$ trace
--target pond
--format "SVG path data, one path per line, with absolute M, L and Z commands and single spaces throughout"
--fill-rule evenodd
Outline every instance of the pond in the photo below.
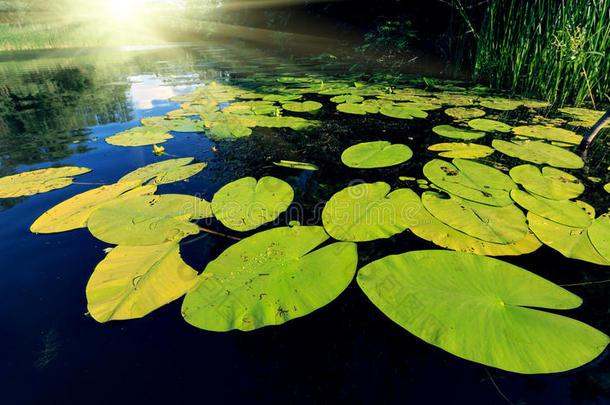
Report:
M 3 365 L 1 382 L 6 403 L 76 402 L 87 397 L 87 403 L 226 401 L 225 402 L 349 403 L 606 403 L 610 399 L 610 362 L 602 335 L 587 329 L 587 334 L 601 340 L 596 352 L 564 373 L 506 372 L 507 369 L 527 371 L 507 360 L 478 361 L 498 369 L 460 358 L 478 357 L 477 347 L 511 326 L 491 317 L 479 317 L 455 295 L 419 292 L 442 280 L 421 279 L 412 296 L 459 308 L 460 324 L 475 318 L 481 335 L 470 336 L 471 357 L 458 349 L 450 354 L 424 330 L 401 328 L 402 315 L 384 307 L 392 288 L 380 292 L 367 278 L 386 270 L 367 265 L 365 275 L 355 277 L 356 245 L 358 269 L 387 256 L 442 247 L 492 255 L 563 286 L 583 299 L 582 305 L 564 302 L 542 305 L 534 299 L 513 304 L 545 308 L 609 333 L 607 239 L 586 247 L 564 248 L 573 229 L 584 229 L 593 221 L 583 210 L 593 207 L 599 216 L 610 208 L 605 140 L 592 148 L 586 168 L 572 151 L 592 118 L 583 112 L 550 108 L 544 102 L 509 100 L 488 88 L 415 76 L 367 83 L 366 76 L 350 71 L 350 65 L 331 55 L 280 55 L 254 46 L 228 46 L 224 44 L 185 44 L 180 46 L 22 52 L 0 54 L 0 177 L 42 168 L 74 166 L 91 170 L 74 176 L 73 183 L 38 194 L 0 199 L 0 283 Z M 233 319 L 234 314 L 211 316 L 195 293 L 122 321 L 118 309 L 94 302 L 96 291 L 88 291 L 94 269 L 127 237 L 122 223 L 148 220 L 145 216 L 124 219 L 115 199 L 89 217 L 89 228 L 79 225 L 66 232 L 30 232 L 30 226 L 44 213 L 70 197 L 115 182 L 134 170 L 163 160 L 193 157 L 180 165 L 206 163 L 184 175 L 158 172 L 156 195 L 183 194 L 213 202 L 191 216 L 205 232 L 181 219 L 178 256 L 195 271 L 227 284 L 223 287 L 229 297 L 233 262 L 215 260 L 240 240 L 274 229 L 288 227 L 273 239 L 281 257 L 289 249 L 304 249 L 302 255 L 322 244 L 325 257 L 313 260 L 314 277 L 301 281 L 318 305 L 299 311 L 280 307 L 273 315 L 281 325 L 266 326 L 264 314 Z M 373 218 L 373 225 L 351 223 L 354 196 L 377 194 L 380 202 L 420 208 L 423 193 L 424 206 L 445 223 L 427 228 L 409 218 Z M 545 181 L 533 181 L 547 175 L 558 180 L 551 190 L 564 208 L 540 207 L 540 197 L 517 189 L 511 178 L 529 192 Z M 265 208 L 251 219 L 226 209 L 226 200 L 244 194 Z M 269 175 L 274 193 L 255 199 L 249 195 L 254 185 L 231 183 L 250 176 L 257 180 Z M 539 325 L 550 321 L 534 317 L 506 331 L 517 341 Z M 526 287 L 540 282 L 522 274 L 508 285 L 530 294 Z M 305 226 L 323 226 L 333 239 L 351 241 L 331 244 L 320 227 L 303 242 Z M 461 255 L 435 259 L 441 271 L 463 260 Z M 165 227 L 144 231 L 142 238 L 162 238 Z M 555 165 L 561 172 L 539 172 L 532 165 Z M 572 224 L 549 228 L 548 221 L 556 216 Z M 327 278 L 322 270 L 344 271 L 344 279 Z M 380 140 L 404 146 L 368 143 L 344 153 L 349 146 Z M 547 329 L 546 335 L 572 336 L 563 329 Z M 155 288 L 169 290 L 176 280 L 162 280 Z M 412 189 L 417 194 L 387 194 L 390 189 Z M 460 210 L 472 212 L 480 221 L 459 217 Z M 151 206 L 163 201 L 141 192 Z M 144 136 L 129 129 L 149 125 Z M 338 206 L 337 211 L 325 212 L 326 203 Z M 536 236 L 526 229 L 524 211 Z M 202 118 L 194 124 L 181 118 Z M 549 131 L 549 125 L 570 131 Z M 487 226 L 498 219 L 500 229 Z M 134 291 L 141 276 L 132 278 Z M 128 260 L 127 271 L 138 264 Z M 497 182 L 511 182 L 504 190 Z M 483 286 L 485 279 L 469 280 Z M 230 329 L 257 330 L 221 332 Z

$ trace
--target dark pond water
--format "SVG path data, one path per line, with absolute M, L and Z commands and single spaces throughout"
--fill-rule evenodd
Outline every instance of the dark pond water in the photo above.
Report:
M 566 374 L 526 376 L 505 372 L 462 360 L 422 341 L 400 328 L 374 307 L 354 283 L 331 304 L 307 316 L 278 327 L 266 327 L 253 332 L 216 333 L 199 330 L 182 321 L 179 299 L 141 319 L 100 324 L 88 316 L 85 287 L 95 265 L 104 258 L 108 245 L 92 237 L 86 228 L 60 234 L 34 235 L 27 228 L 43 211 L 76 194 L 115 181 L 131 170 L 159 160 L 149 147 L 118 147 L 103 142 L 106 137 L 139 124 L 142 117 L 163 115 L 179 106 L 167 98 L 189 92 L 200 82 L 248 77 L 254 73 L 303 75 L 314 71 L 331 77 L 348 69 L 340 64 L 329 65 L 306 57 L 284 57 L 259 49 L 195 45 L 151 49 L 83 50 L 6 53 L 0 55 L 0 177 L 27 170 L 67 164 L 92 168 L 91 172 L 78 177 L 77 184 L 37 196 L 0 200 L 0 341 L 1 353 L 0 382 L 2 403 L 191 403 L 195 402 L 380 403 L 506 403 L 495 383 L 512 403 L 607 403 L 610 399 L 610 358 L 606 353 L 592 363 Z M 158 192 L 200 195 L 208 201 L 221 186 L 240 177 L 271 175 L 287 180 L 295 189 L 295 199 L 307 208 L 301 213 L 283 214 L 277 223 L 284 224 L 293 219 L 316 224 L 320 215 L 319 204 L 353 181 L 385 181 L 394 186 L 403 185 L 398 176 L 421 177 L 421 163 L 435 155 L 428 151 L 432 123 L 443 121 L 442 111 L 431 111 L 428 120 L 396 120 L 377 115 L 363 118 L 339 113 L 325 100 L 325 108 L 314 116 L 325 123 L 312 131 L 256 128 L 252 136 L 232 142 L 213 143 L 202 133 L 180 134 L 165 144 L 166 152 L 179 157 L 192 156 L 210 165 L 188 181 L 160 186 Z M 607 279 L 610 273 L 602 267 L 566 258 L 544 246 L 534 254 L 505 259 L 560 284 Z M 365 171 L 348 169 L 338 159 L 344 147 L 367 140 L 380 139 L 405 143 L 415 151 L 415 158 L 398 167 Z M 566 314 L 610 333 L 608 284 L 570 287 L 585 300 L 583 306 Z M 392 253 L 436 247 L 406 232 L 388 240 L 358 244 L 360 265 Z M 200 271 L 232 242 L 219 236 L 183 240 L 180 253 L 191 266 Z M 610 201 L 595 183 L 585 180 L 589 191 L 582 198 L 603 212 Z M 314 162 L 321 170 L 307 173 L 271 165 L 279 159 Z M 597 161 L 589 175 L 607 180 L 607 157 L 597 150 Z M 521 120 L 517 111 L 502 116 L 509 120 Z M 208 226 L 230 233 L 216 221 Z

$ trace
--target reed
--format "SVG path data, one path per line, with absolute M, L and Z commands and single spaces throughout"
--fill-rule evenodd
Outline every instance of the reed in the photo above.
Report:
M 557 104 L 572 103 L 579 105 L 586 102 L 594 105 L 610 102 L 610 0 L 489 0 L 479 28 L 475 34 L 477 38 L 477 47 L 474 63 L 474 78 L 497 88 L 506 89 L 519 94 L 546 99 Z

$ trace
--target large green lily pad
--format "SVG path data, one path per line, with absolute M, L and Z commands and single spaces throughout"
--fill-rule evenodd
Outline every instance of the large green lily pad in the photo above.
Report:
M 447 109 L 443 112 L 449 116 L 461 120 L 471 119 L 481 117 L 487 114 L 483 110 L 476 108 L 453 107 Z
M 411 211 L 408 198 L 410 190 L 406 189 L 400 189 L 390 192 L 390 186 L 382 181 L 374 183 L 364 183 L 348 187 L 334 194 L 326 204 L 322 213 L 322 220 L 325 229 L 334 239 L 348 241 L 367 241 L 384 238 L 403 232 L 409 226 Z
M 339 104 L 340 103 L 359 103 L 363 101 L 365 99 L 361 96 L 357 95 L 345 94 L 346 95 L 341 95 L 335 96 L 330 99 L 331 102 Z
M 402 144 L 392 144 L 386 141 L 363 142 L 347 148 L 342 154 L 341 157 L 342 162 L 347 166 L 355 168 L 375 168 L 386 167 L 400 164 L 410 159 L 413 154 L 412 150 L 406 145 Z
M 367 114 L 368 110 L 364 105 L 356 103 L 341 103 L 336 106 L 337 110 L 341 112 L 346 113 L 357 115 L 363 115 Z
M 454 127 L 450 125 L 439 125 L 432 128 L 432 131 L 441 136 L 449 138 L 466 140 L 477 139 L 482 137 L 486 135 L 486 133 L 481 131 L 476 131 L 466 128 L 462 128 Z
M 137 169 L 122 177 L 119 182 L 131 181 L 136 179 L 146 183 L 149 179 L 151 184 L 166 184 L 185 179 L 194 175 L 202 170 L 208 165 L 205 163 L 200 163 L 189 165 L 193 160 L 192 156 L 185 158 L 181 158 L 165 160 L 160 162 L 153 163 Z
M 162 143 L 174 137 L 167 132 L 167 128 L 147 127 L 137 127 L 116 134 L 105 139 L 107 143 L 118 146 L 139 146 L 150 145 Z
M 514 110 L 523 105 L 523 102 L 519 100 L 515 100 L 498 98 L 490 98 L 480 102 L 480 105 L 487 108 L 502 111 L 509 111 Z
M 603 257 L 593 245 L 588 235 L 587 228 L 572 227 L 558 223 L 529 212 L 527 218 L 530 229 L 535 233 L 536 237 L 546 245 L 556 250 L 566 257 L 585 261 L 601 265 L 610 265 L 610 261 Z
M 514 243 L 506 244 L 501 244 L 489 242 L 476 238 L 449 226 L 439 220 L 428 212 L 424 207 L 418 195 L 411 190 L 409 190 L 405 205 L 409 210 L 409 229 L 417 236 L 421 238 L 432 242 L 441 247 L 463 252 L 492 256 L 517 255 L 530 253 L 538 249 L 543 244 L 529 231 L 524 238 Z
M 140 180 L 132 180 L 99 187 L 74 196 L 64 201 L 53 207 L 38 217 L 30 227 L 30 231 L 34 233 L 51 233 L 62 232 L 87 226 L 87 221 L 92 212 L 102 205 L 121 197 L 153 194 L 156 190 L 156 186 L 151 185 L 149 186 L 138 187 L 143 182 Z
M 513 203 L 509 195 L 510 191 L 518 186 L 506 175 L 497 169 L 483 164 L 464 159 L 454 159 L 452 164 L 443 160 L 435 159 L 425 164 L 423 171 L 424 175 L 438 187 L 465 199 L 485 204 L 497 206 L 507 206 Z
M 450 142 L 452 143 L 441 143 L 430 145 L 427 150 L 440 152 L 438 156 L 449 158 L 476 159 L 491 155 L 495 150 L 487 146 L 473 143 Z
M 71 185 L 73 181 L 73 176 L 79 175 L 92 171 L 88 168 L 82 167 L 67 166 L 58 168 L 49 168 L 30 171 L 0 178 L 0 198 L 9 198 L 39 194 Z
M 488 119 L 481 118 L 477 118 L 472 120 L 468 121 L 468 125 L 475 130 L 489 132 L 500 132 L 507 133 L 511 131 L 512 127 L 506 124 L 499 121 Z
M 195 287 L 186 295 L 182 307 L 182 314 L 187 322 L 199 328 L 215 331 L 225 331 L 236 329 L 248 331 L 269 325 L 277 325 L 308 314 L 334 300 L 350 283 L 355 273 L 358 260 L 355 243 L 339 242 L 313 250 L 329 238 L 321 227 L 305 227 L 297 226 L 276 228 L 255 234 L 229 247 L 216 259 L 208 264 Z
M 456 252 L 426 250 L 388 256 L 360 268 L 357 279 L 359 285 L 375 306 L 396 323 L 423 340 L 459 357 L 508 371 L 529 374 L 560 372 L 576 368 L 591 361 L 601 354 L 610 340 L 605 334 L 579 321 L 534 308 L 558 310 L 576 308 L 583 302 L 580 298 L 547 280 L 514 265 L 492 258 Z
M 380 108 L 379 113 L 385 116 L 402 119 L 425 118 L 429 115 L 424 111 L 412 106 L 398 105 L 385 105 Z
M 583 127 L 591 127 L 604 115 L 604 111 L 598 111 L 584 108 L 568 107 L 565 108 L 561 108 L 557 110 L 565 114 L 569 115 L 577 121 L 568 122 L 571 125 Z
M 309 112 L 319 110 L 323 106 L 321 103 L 313 101 L 307 101 L 303 102 L 292 102 L 281 105 L 285 110 L 295 112 Z
M 574 202 L 567 200 L 554 200 L 530 194 L 521 190 L 516 189 L 511 191 L 511 198 L 518 204 L 528 211 L 550 220 L 567 226 L 584 228 L 590 225 L 591 219 L 587 212 Z
M 181 260 L 178 243 L 170 243 L 148 246 L 119 246 L 113 249 L 96 267 L 87 284 L 86 291 L 89 312 L 94 319 L 99 322 L 106 322 L 112 320 L 131 319 L 143 317 L 154 310 L 184 295 L 197 282 L 197 272 Z
M 212 209 L 216 218 L 222 222 L 225 226 L 233 230 L 245 232 L 256 228 L 268 222 L 275 220 L 281 213 L 285 211 L 292 202 L 294 196 L 294 192 L 291 186 L 282 180 L 267 175 L 258 181 L 252 177 L 241 178 L 222 187 L 214 196 L 212 200 Z
M 571 199 L 578 197 L 583 192 L 585 188 L 582 182 L 576 177 L 570 174 L 555 168 L 546 166 L 541 171 L 535 166 L 529 164 L 525 164 L 514 167 L 510 170 L 510 177 L 517 183 L 522 185 L 528 192 L 547 198 L 556 200 Z
M 247 127 L 240 124 L 234 123 L 219 123 L 211 127 L 209 131 L 209 136 L 212 140 L 216 141 L 221 140 L 228 140 L 247 136 L 251 135 L 252 131 L 251 129 Z
M 582 136 L 578 135 L 572 131 L 560 128 L 542 125 L 531 125 L 527 126 L 523 126 L 513 127 L 512 132 L 517 135 L 526 136 L 531 138 L 546 139 L 546 140 L 578 145 L 582 140 Z
M 518 242 L 526 236 L 528 229 L 525 216 L 521 210 L 514 205 L 500 207 L 485 205 L 461 199 L 455 196 L 445 197 L 439 193 L 427 191 L 422 194 L 422 202 L 425 208 L 436 218 L 455 229 L 481 240 L 494 243 L 507 244 Z
M 610 263 L 610 218 L 607 213 L 594 220 L 587 230 L 587 233 L 592 244 L 601 256 Z
M 496 139 L 492 141 L 492 147 L 504 154 L 527 161 L 539 164 L 546 164 L 557 167 L 575 169 L 582 168 L 584 164 L 583 160 L 577 155 L 560 147 L 548 144 L 541 141 L 526 141 L 522 142 L 514 141 L 505 141 Z
M 189 195 L 167 194 L 166 195 L 138 196 L 131 198 L 117 200 L 103 205 L 92 212 L 87 223 L 90 232 L 97 238 L 108 243 L 120 245 L 155 245 L 170 242 L 176 242 L 187 236 L 199 233 L 199 226 L 188 221 L 212 216 L 210 204 L 204 200 Z

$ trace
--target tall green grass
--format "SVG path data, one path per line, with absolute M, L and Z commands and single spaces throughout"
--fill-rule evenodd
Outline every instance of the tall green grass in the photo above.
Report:
M 480 28 L 475 32 L 477 45 L 474 63 L 474 76 L 476 80 L 486 82 L 495 87 L 511 90 L 516 93 L 543 98 L 558 104 L 571 103 L 580 104 L 584 102 L 595 104 L 610 102 L 610 0 L 490 0 L 482 18 Z

